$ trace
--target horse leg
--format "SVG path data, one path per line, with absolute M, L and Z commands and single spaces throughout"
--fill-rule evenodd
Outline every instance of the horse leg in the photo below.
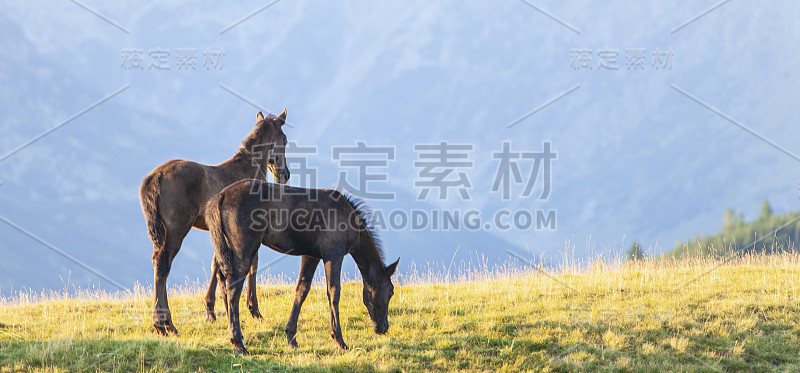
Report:
M 218 281 L 217 277 L 218 273 L 218 266 L 216 260 L 216 255 L 212 260 L 211 271 L 212 273 L 208 290 L 205 298 L 207 318 L 206 319 L 207 322 L 216 322 L 216 317 L 214 309 L 215 307 L 216 294 L 216 289 Z
M 220 285 L 220 291 L 221 293 L 226 315 L 230 314 L 229 313 L 228 302 L 228 294 L 229 292 L 226 283 L 226 278 L 222 271 L 221 271 L 219 267 L 219 263 L 217 263 L 217 267 L 216 271 L 219 285 Z
M 178 334 L 177 330 L 173 324 L 167 298 L 167 290 L 166 281 L 170 271 L 173 259 L 180 249 L 182 243 L 183 237 L 178 238 L 170 237 L 168 234 L 164 244 L 161 248 L 155 247 L 152 260 L 154 267 L 154 302 L 153 325 L 158 333 L 165 336 L 171 333 Z
M 297 324 L 301 307 L 309 292 L 319 259 L 306 256 L 302 256 L 301 265 L 299 277 L 296 289 L 295 297 L 290 316 L 285 328 L 287 339 L 290 347 L 297 348 L 298 346 L 296 339 Z
M 258 252 L 256 251 L 253 257 L 250 269 L 248 276 L 248 282 L 247 305 L 252 317 L 256 319 L 263 320 L 263 318 L 259 311 L 258 303 L 257 298 L 257 287 L 256 282 L 258 262 Z
M 340 282 L 341 264 L 342 266 L 343 256 L 339 256 L 325 261 L 325 267 L 328 290 L 328 294 L 330 313 L 330 335 L 337 343 L 341 349 L 346 350 L 348 348 L 343 339 L 341 329 L 339 314 Z
M 248 354 L 248 352 L 244 346 L 243 336 L 241 330 L 239 311 L 239 302 L 242 290 L 244 285 L 242 281 L 236 281 L 236 276 L 231 276 L 226 278 L 225 287 L 228 294 L 227 301 L 229 328 L 229 333 L 230 341 L 234 346 L 237 353 L 244 354 Z

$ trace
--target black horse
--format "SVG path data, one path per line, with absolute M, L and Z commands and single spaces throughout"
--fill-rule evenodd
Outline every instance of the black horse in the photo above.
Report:
M 229 321 L 230 340 L 239 353 L 246 353 L 239 321 L 239 302 L 244 279 L 251 267 L 251 263 L 262 244 L 284 254 L 303 256 L 293 307 L 285 329 L 289 345 L 297 348 L 296 335 L 297 322 L 301 307 L 309 291 L 314 272 L 320 260 L 324 262 L 328 291 L 330 314 L 330 335 L 342 349 L 348 349 L 342 337 L 338 308 L 340 295 L 340 274 L 344 256 L 350 254 L 360 270 L 363 281 L 363 301 L 368 311 L 376 333 L 385 334 L 388 329 L 388 305 L 394 289 L 391 279 L 399 261 L 385 267 L 380 242 L 368 222 L 369 211 L 361 201 L 354 197 L 342 194 L 335 190 L 297 188 L 252 179 L 239 181 L 225 188 L 208 202 L 205 215 L 215 252 L 214 271 L 221 286 Z M 212 281 L 206 300 L 208 318 L 214 319 L 214 292 L 217 285 Z

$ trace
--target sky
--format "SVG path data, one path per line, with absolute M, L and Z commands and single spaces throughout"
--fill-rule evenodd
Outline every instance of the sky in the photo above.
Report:
M 380 161 L 365 173 L 380 178 L 365 182 L 367 192 L 394 195 L 389 199 L 365 198 L 384 217 L 397 216 L 397 227 L 387 223 L 381 229 L 387 260 L 401 259 L 400 273 L 518 262 L 508 251 L 531 263 L 616 256 L 637 239 L 651 256 L 671 250 L 677 242 L 720 230 L 724 211 L 731 207 L 753 220 L 765 198 L 777 213 L 798 210 L 800 193 L 800 132 L 798 128 L 800 5 L 791 1 L 752 2 L 740 1 L 450 1 L 322 2 L 318 1 L 168 2 L 74 1 L 0 2 L 0 195 L 0 295 L 25 290 L 127 287 L 152 284 L 151 249 L 138 199 L 138 186 L 150 170 L 173 158 L 217 165 L 230 157 L 255 123 L 256 112 L 288 112 L 287 138 L 300 146 L 316 149 L 303 157 L 316 179 L 292 178 L 289 185 L 326 188 L 365 180 L 354 160 Z M 206 232 L 192 230 L 176 260 L 169 282 L 205 281 L 213 250 Z M 260 261 L 265 274 L 294 279 L 300 260 L 263 250 Z M 518 158 L 519 180 L 510 169 L 508 196 L 492 188 L 502 169 L 499 157 L 505 143 Z M 434 165 L 425 163 L 442 142 L 463 157 Z M 441 199 L 438 186 L 419 196 L 438 171 L 455 183 Z M 449 230 L 433 225 L 435 214 L 460 214 L 461 227 Z M 360 142 L 370 149 L 391 149 L 390 153 L 351 154 Z M 477 230 L 464 227 L 467 211 L 478 211 Z M 414 216 L 429 222 L 412 227 Z M 542 160 L 538 173 L 532 173 L 536 158 Z M 541 158 L 547 145 L 554 158 Z M 549 178 L 541 170 L 549 162 Z M 344 268 L 354 273 L 352 260 Z

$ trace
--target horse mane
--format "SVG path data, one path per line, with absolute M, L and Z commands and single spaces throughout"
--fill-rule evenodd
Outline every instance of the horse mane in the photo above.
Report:
M 369 235 L 372 240 L 379 255 L 382 263 L 385 263 L 385 256 L 383 248 L 383 243 L 379 236 L 378 232 L 375 226 L 371 223 L 373 218 L 373 211 L 363 199 L 356 196 L 345 191 L 340 191 L 344 198 L 355 211 L 361 221 L 367 229 Z
M 264 122 L 272 122 L 278 118 L 275 115 L 270 113 L 261 121 L 259 121 L 243 140 L 241 145 L 237 150 L 237 154 L 243 154 L 252 155 L 251 146 L 255 145 L 257 141 L 258 141 L 262 131 L 265 129 Z

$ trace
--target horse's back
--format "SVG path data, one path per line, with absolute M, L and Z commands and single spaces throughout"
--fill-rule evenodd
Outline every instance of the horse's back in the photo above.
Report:
M 245 179 L 229 184 L 207 202 L 206 207 L 207 213 L 222 214 L 222 213 L 236 215 L 245 215 L 249 216 L 251 210 L 263 207 L 260 204 L 261 200 L 260 195 L 257 193 L 260 181 L 253 179 Z
M 309 208 L 335 208 L 347 206 L 346 197 L 336 189 L 321 189 L 297 187 L 273 183 L 258 179 L 244 179 L 233 183 L 224 188 L 220 193 L 226 195 L 227 200 L 251 209 L 260 208 L 264 209 L 283 208 L 289 210 Z
M 196 162 L 176 159 L 164 163 L 152 171 L 151 174 L 157 174 L 161 175 L 162 181 L 179 182 L 186 184 L 191 184 L 196 182 L 203 178 L 207 166 Z

